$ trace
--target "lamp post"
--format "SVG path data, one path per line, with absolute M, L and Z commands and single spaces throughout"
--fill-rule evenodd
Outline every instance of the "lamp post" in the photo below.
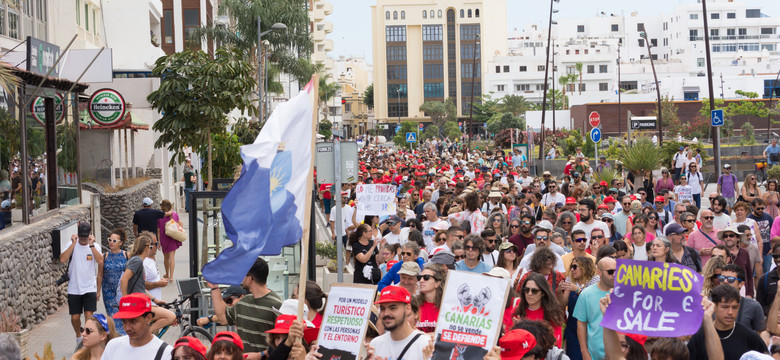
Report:
M 471 147 L 472 129 L 473 110 L 474 100 L 474 82 L 476 74 L 476 60 L 478 57 L 478 51 L 477 49 L 480 44 L 480 35 L 476 33 L 475 38 L 475 42 L 473 48 L 472 65 L 470 99 L 469 117 L 468 124 L 468 142 L 466 152 L 466 157 L 468 160 L 468 153 Z
M 545 130 L 545 121 L 547 98 L 547 94 L 549 75 L 550 48 L 551 40 L 551 28 L 553 24 L 558 24 L 552 20 L 553 13 L 557 13 L 557 10 L 553 8 L 553 4 L 561 1 L 559 0 L 550 0 L 550 9 L 548 25 L 548 35 L 546 52 L 545 71 L 543 93 L 541 129 L 539 156 L 541 167 L 541 171 L 544 172 L 545 164 L 543 160 L 544 152 Z
M 658 145 L 661 146 L 663 139 L 662 110 L 660 90 L 660 85 L 658 81 L 656 70 L 654 66 L 654 62 L 652 56 L 651 49 L 651 45 L 647 37 L 647 33 L 644 30 L 640 32 L 640 36 L 644 39 L 648 53 L 649 58 L 654 77 L 655 84 L 657 95 L 657 107 L 658 117 L 657 121 L 658 129 Z
M 265 108 L 263 98 L 264 89 L 263 87 L 265 83 L 264 78 L 266 74 L 263 67 L 265 60 L 263 57 L 262 44 L 262 36 L 276 30 L 286 30 L 287 26 L 282 23 L 276 23 L 272 25 L 270 30 L 265 31 L 261 31 L 261 17 L 257 16 L 257 29 L 258 37 L 257 41 L 258 51 L 258 59 L 259 63 L 258 70 L 258 116 L 261 120 L 266 118 L 264 112 Z

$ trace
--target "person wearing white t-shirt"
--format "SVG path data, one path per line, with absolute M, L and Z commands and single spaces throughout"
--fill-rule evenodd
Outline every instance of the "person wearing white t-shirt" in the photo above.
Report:
M 594 215 L 596 211 L 595 202 L 591 199 L 584 199 L 579 201 L 578 212 L 580 215 L 580 221 L 573 226 L 573 230 L 579 229 L 584 231 L 588 240 L 587 247 L 590 247 L 590 242 L 591 232 L 593 228 L 599 228 L 603 230 L 605 238 L 608 239 L 611 237 L 611 233 L 606 223 L 595 220 Z
M 564 204 L 566 199 L 564 195 L 558 192 L 558 184 L 554 181 L 550 181 L 546 187 L 549 193 L 544 194 L 541 200 L 541 204 L 546 207 L 551 205 L 554 206 L 558 203 Z
M 122 297 L 119 302 L 119 311 L 112 317 L 123 322 L 123 326 L 127 335 L 116 338 L 108 342 L 102 354 L 101 360 L 138 360 L 143 359 L 170 360 L 173 348 L 151 333 L 151 323 L 153 319 L 151 301 L 145 294 L 134 293 Z
M 77 234 L 72 235 L 71 239 L 65 246 L 65 251 L 60 254 L 60 262 L 68 265 L 68 283 L 67 290 L 69 313 L 71 317 L 71 324 L 76 335 L 77 346 L 81 341 L 81 313 L 85 315 L 85 321 L 93 315 L 97 308 L 97 302 L 100 292 L 97 285 L 97 278 L 102 276 L 102 270 L 103 258 L 100 245 L 91 234 L 91 225 L 87 222 L 80 222 L 77 228 Z
M 435 247 L 433 239 L 436 233 L 437 229 L 445 229 L 449 228 L 447 222 L 439 219 L 436 204 L 429 202 L 423 206 L 423 208 L 425 219 L 422 224 L 423 226 L 423 238 L 427 252 L 431 253 Z
M 387 244 L 399 244 L 402 246 L 408 241 L 408 237 L 410 229 L 409 227 L 401 228 L 401 219 L 396 215 L 392 215 L 385 220 L 385 223 L 390 230 L 383 238 Z
M 169 284 L 169 279 L 161 277 L 157 265 L 155 257 L 160 242 L 156 241 L 152 243 L 154 247 L 146 258 L 144 258 L 143 263 L 146 286 L 149 293 L 156 299 L 160 299 L 163 297 L 161 289 Z
M 431 337 L 420 331 L 413 328 L 407 319 L 412 312 L 410 292 L 399 286 L 387 286 L 381 291 L 379 300 L 374 303 L 381 309 L 379 317 L 385 330 L 384 334 L 373 339 L 367 349 L 369 354 L 373 353 L 378 358 L 412 360 L 425 360 L 430 359 L 433 349 L 433 342 Z

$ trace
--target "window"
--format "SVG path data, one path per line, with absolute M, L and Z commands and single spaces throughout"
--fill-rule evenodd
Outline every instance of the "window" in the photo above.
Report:
M 720 15 L 721 14 L 717 13 L 714 12 L 710 14 L 711 19 L 715 20 L 716 19 L 720 19 Z
M 461 55 L 461 59 L 465 60 L 469 60 L 469 61 L 478 57 L 480 53 L 480 45 L 475 43 L 471 43 L 469 44 L 461 44 L 461 48 L 460 51 Z
M 637 83 L 637 81 L 621 81 L 620 84 L 620 89 L 624 91 L 636 90 L 638 88 Z
M 480 11 L 479 9 L 475 9 L 475 17 L 478 18 L 480 17 Z
M 595 73 L 595 66 L 593 65 L 587 65 L 586 71 L 588 74 L 592 74 Z
M 189 9 L 183 9 L 183 18 L 184 32 L 183 30 L 184 37 L 185 47 L 198 49 L 200 46 L 200 39 L 194 38 L 191 36 L 196 28 L 200 26 L 200 10 L 196 8 L 191 8 Z
M 386 26 L 386 42 L 406 42 L 406 26 Z
M 15 39 L 20 39 L 19 28 L 19 16 L 17 12 L 13 10 L 9 7 L 8 16 L 8 25 L 9 29 L 8 36 Z
M 465 11 L 462 9 L 460 11 L 460 18 L 464 18 Z
M 475 40 L 480 31 L 480 27 L 479 24 L 465 24 L 460 26 L 460 40 Z
M 444 83 L 424 83 L 424 98 L 444 98 Z
M 619 25 L 617 24 L 612 24 L 611 27 L 611 31 L 614 32 L 618 32 L 619 30 Z
M 399 95 L 399 89 L 400 91 L 400 98 L 404 99 L 407 98 L 407 85 L 405 84 L 388 84 L 388 99 L 397 99 Z
M 434 10 L 430 10 L 429 13 L 429 17 L 432 19 L 434 19 L 435 15 Z
M 773 79 L 769 80 L 764 80 L 764 93 L 763 97 L 765 98 L 769 98 L 770 96 L 774 98 L 780 98 L 780 82 L 776 82 L 774 81 L 776 80 Z M 771 95 L 772 92 L 774 92 L 774 95 Z
M 478 81 L 465 80 L 461 82 L 461 92 L 463 97 L 470 97 L 472 93 L 472 84 L 473 86 L 473 92 L 476 97 L 481 95 L 481 83 Z
M 399 103 L 397 102 L 388 102 L 388 117 L 395 117 L 408 116 L 408 103 L 404 102 Z
M 473 10 L 469 9 L 467 11 L 467 16 L 468 18 L 472 18 L 472 11 Z
M 390 12 L 388 11 L 386 11 L 385 16 L 386 20 L 390 20 Z
M 423 25 L 422 29 L 423 31 L 423 41 L 442 41 L 443 37 L 442 25 Z
M 442 10 L 438 10 L 437 15 L 438 18 L 442 18 Z
M 657 47 L 658 44 L 657 39 L 653 38 L 655 39 L 650 39 L 650 42 L 653 47 Z
M 697 92 L 684 92 L 684 101 L 694 101 L 699 100 L 699 93 Z
M 599 65 L 599 73 L 607 73 L 608 71 L 608 65 Z
M 747 9 L 746 12 L 746 18 L 757 18 L 761 17 L 760 9 Z
M 759 32 L 763 35 L 768 35 L 775 34 L 776 30 L 776 28 L 761 28 L 761 32 Z
M 92 22 L 93 26 L 92 28 L 93 34 L 96 34 L 97 32 L 96 13 L 96 9 L 92 9 Z
M 528 84 L 517 84 L 519 85 L 515 85 L 516 91 L 530 91 L 530 85 Z
M 495 67 L 496 73 L 501 73 L 501 66 L 497 66 Z
M 537 71 L 545 71 L 545 66 L 543 65 L 538 65 L 537 67 Z
M 738 31 L 738 35 L 741 36 L 746 36 L 747 34 L 747 29 L 745 28 L 739 28 Z
M 736 17 L 736 13 L 730 12 L 731 13 L 727 13 L 727 19 L 735 19 Z
M 422 13 L 423 19 L 427 19 L 427 11 L 425 10 L 424 9 Z
M 697 67 L 704 67 L 705 65 L 705 58 L 697 58 Z
M 461 78 L 471 78 L 472 74 L 476 74 L 475 78 L 479 78 L 481 73 L 481 67 L 479 62 L 474 63 L 470 62 L 461 62 Z
M 640 32 L 645 31 L 645 28 L 644 23 L 637 23 L 637 31 Z
M 496 89 L 498 92 L 502 92 L 505 91 L 505 85 L 496 85 Z
M 544 88 L 544 84 L 536 84 L 535 86 L 535 90 L 538 91 L 543 91 Z
M 404 20 L 405 18 L 405 11 L 401 11 L 401 20 Z
M 578 33 L 582 33 L 585 32 L 585 26 L 583 25 L 577 25 L 577 31 Z
M 406 61 L 406 46 L 387 46 L 386 51 L 387 57 L 386 55 L 387 61 Z
M 692 20 L 697 20 L 698 18 L 698 14 L 696 13 L 693 13 L 689 14 L 689 19 Z
M 527 67 L 525 66 L 520 66 L 519 68 L 519 72 L 525 72 L 527 71 Z
M 645 45 L 644 39 L 640 39 L 642 38 L 638 39 L 638 45 L 639 47 L 643 47 L 645 46 L 644 43 Z
M 423 67 L 424 75 L 424 79 L 443 79 L 443 64 L 424 64 Z
M 407 69 L 406 65 L 387 65 L 387 80 L 402 80 L 407 79 Z
M 163 44 L 174 44 L 174 33 L 173 14 L 173 10 L 169 9 L 163 11 L 163 19 L 162 23 L 163 31 Z
M 735 36 L 736 30 L 734 29 L 727 29 L 727 36 L 734 38 L 733 37 Z
M 88 32 L 90 28 L 89 25 L 89 8 L 88 4 L 84 4 L 84 8 L 85 24 L 85 28 Z
M 423 60 L 443 60 L 443 52 L 442 45 L 438 44 L 436 45 L 423 45 Z
M 698 37 L 698 30 L 696 29 L 692 29 L 690 30 L 689 31 L 689 39 L 690 41 L 694 41 L 699 40 Z
M 81 10 L 80 0 L 76 0 L 76 21 L 77 25 L 81 25 Z
M 599 91 L 608 91 L 608 83 L 599 83 Z
M 719 29 L 710 29 L 710 35 L 711 37 L 715 37 L 719 36 Z
M 503 72 L 506 73 L 510 72 L 510 67 L 508 65 L 504 65 L 503 68 Z
M 397 11 L 394 11 L 393 14 L 393 20 L 397 20 L 398 19 L 398 15 Z

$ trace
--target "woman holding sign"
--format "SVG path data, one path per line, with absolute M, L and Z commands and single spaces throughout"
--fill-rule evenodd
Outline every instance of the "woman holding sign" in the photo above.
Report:
M 565 321 L 565 313 L 550 288 L 544 276 L 537 273 L 530 273 L 522 284 L 520 296 L 520 302 L 513 312 L 516 321 L 525 319 L 532 320 L 547 321 L 553 328 L 556 341 L 556 346 L 561 347 L 562 341 L 562 326 Z
M 382 275 L 376 262 L 376 258 L 378 242 L 372 240 L 373 234 L 371 227 L 366 224 L 361 224 L 350 236 L 349 243 L 352 247 L 355 261 L 355 270 L 353 276 L 353 283 L 373 284 L 377 284 Z

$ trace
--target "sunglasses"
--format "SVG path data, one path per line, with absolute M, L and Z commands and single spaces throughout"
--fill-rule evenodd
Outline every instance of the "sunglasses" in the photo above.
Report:
M 732 284 L 738 281 L 740 282 L 744 281 L 743 280 L 736 277 L 731 276 L 727 276 L 720 275 L 719 274 L 718 279 L 720 282 L 726 282 Z
M 518 228 L 521 226 L 517 225 L 510 225 L 511 228 Z
M 457 260 L 461 260 L 465 258 L 465 256 L 463 255 L 455 255 L 454 258 L 457 262 Z
M 573 241 L 577 242 L 587 242 L 587 238 L 578 238 Z
M 571 270 L 573 271 L 577 269 L 578 267 L 578 265 L 576 264 L 572 264 L 570 267 Z
M 114 239 L 108 239 L 108 242 L 111 243 L 117 243 L 121 241 L 122 240 Z
M 663 204 L 666 202 L 660 201 L 659 202 L 655 202 L 655 204 Z
M 718 198 L 715 197 L 709 197 L 709 199 L 711 202 L 715 200 L 716 199 Z
M 536 239 L 539 240 L 548 240 L 548 236 L 536 236 Z
M 515 248 L 511 247 L 507 249 L 506 248 L 505 253 L 517 254 L 517 250 Z
M 775 259 L 780 259 L 780 254 L 774 254 L 771 256 Z
M 160 243 L 158 242 L 153 242 L 155 243 L 150 243 L 149 248 L 153 248 L 158 247 L 156 246 Z
M 402 252 L 401 255 L 404 256 L 413 256 L 413 253 L 411 252 Z
M 89 335 L 93 333 L 97 331 L 89 328 L 81 327 L 80 328 L 80 333 L 87 333 L 85 334 Z
M 523 224 L 530 225 L 531 223 L 531 221 L 529 221 L 525 220 L 527 221 L 522 221 Z
M 464 246 L 464 249 L 468 251 L 471 250 L 478 250 L 478 247 L 469 245 L 465 245 L 467 246 Z
M 501 219 L 499 218 L 495 218 L 491 221 L 496 222 L 501 222 Z
M 573 223 L 570 221 L 566 221 L 561 223 L 564 225 L 570 225 Z
M 701 218 L 704 220 L 713 220 L 714 218 L 714 216 L 702 216 Z
M 499 241 L 498 239 L 494 239 L 490 240 L 484 240 L 488 243 L 495 243 Z
M 728 233 L 723 235 L 724 238 L 736 238 L 739 236 L 736 234 L 732 233 Z
M 600 235 L 598 236 L 592 236 L 592 239 L 602 239 L 606 237 L 604 235 Z
M 648 217 L 649 220 L 658 220 L 658 218 L 656 217 Z
M 757 207 L 756 210 L 758 211 L 762 211 L 766 208 L 762 207 Z
M 608 275 L 613 275 L 615 271 L 615 269 L 610 269 L 608 270 L 604 270 L 606 271 Z
M 692 223 L 696 221 L 693 219 L 686 219 L 688 220 L 684 220 L 683 222 L 690 223 Z
M 526 287 L 522 289 L 525 294 L 538 295 L 541 291 L 540 289 L 536 288 L 531 288 Z
M 426 274 L 419 274 L 418 273 L 417 278 L 419 282 L 422 278 L 423 279 L 426 281 L 433 279 L 438 281 L 438 277 L 437 279 L 434 275 Z

